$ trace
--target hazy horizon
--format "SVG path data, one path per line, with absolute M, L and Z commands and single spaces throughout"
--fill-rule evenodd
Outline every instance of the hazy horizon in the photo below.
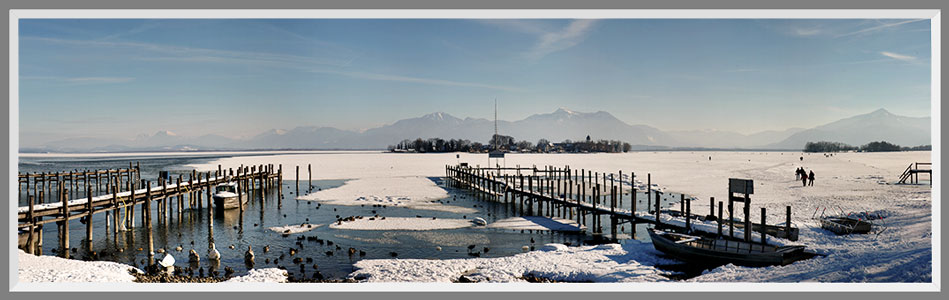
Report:
M 188 136 L 215 134 L 233 138 L 249 137 L 268 130 L 312 126 L 359 131 L 439 111 L 459 117 L 493 119 L 495 97 L 499 103 L 499 119 L 513 121 L 565 107 L 580 112 L 606 111 L 627 124 L 642 124 L 670 131 L 708 129 L 748 134 L 768 130 L 808 128 L 883 108 L 899 116 L 930 117 L 930 20 L 824 19 L 708 19 L 504 20 L 428 19 L 244 20 L 210 19 L 185 20 L 23 19 L 19 26 L 19 115 L 21 145 L 81 136 L 126 139 L 165 130 Z

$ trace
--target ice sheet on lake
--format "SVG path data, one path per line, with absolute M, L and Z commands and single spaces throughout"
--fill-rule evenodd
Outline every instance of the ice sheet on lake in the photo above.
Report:
M 443 218 L 434 219 L 425 217 L 421 218 L 389 217 L 384 219 L 378 218 L 364 217 L 361 219 L 357 219 L 353 221 L 337 223 L 330 224 L 330 228 L 336 229 L 357 230 L 423 230 L 456 229 L 474 226 L 471 220 L 463 219 L 441 219 Z
M 535 216 L 529 216 L 527 217 L 514 217 L 496 221 L 486 226 L 488 228 L 494 228 L 520 230 L 562 231 L 572 231 L 570 232 L 580 231 L 586 227 L 581 227 L 576 221 L 559 218 L 551 218 Z
M 406 177 L 379 177 L 355 179 L 345 182 L 342 186 L 300 196 L 296 199 L 318 201 L 322 203 L 334 205 L 361 206 L 384 205 L 388 207 L 401 207 L 462 213 L 472 213 L 477 211 L 471 208 L 441 204 L 434 201 L 448 197 L 448 193 L 428 178 L 419 176 L 410 176 Z

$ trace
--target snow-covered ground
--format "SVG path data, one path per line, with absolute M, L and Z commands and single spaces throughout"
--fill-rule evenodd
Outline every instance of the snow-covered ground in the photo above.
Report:
M 424 230 L 453 229 L 469 227 L 474 225 L 471 220 L 463 219 L 446 219 L 395 217 L 388 217 L 384 219 L 371 217 L 365 217 L 351 221 L 342 221 L 338 223 L 332 223 L 329 227 L 335 229 L 358 230 Z
M 569 247 L 559 244 L 549 244 L 541 247 L 537 250 L 508 257 L 437 260 L 417 259 L 392 259 L 362 260 L 354 264 L 358 269 L 349 276 L 368 282 L 453 282 L 463 275 L 474 280 L 488 282 L 523 282 L 524 275 L 533 275 L 538 277 L 567 282 L 645 282 L 668 281 L 654 265 L 674 262 L 657 257 L 657 253 L 650 243 L 634 241 L 622 247 L 616 244 L 595 246 Z
M 527 217 L 514 217 L 496 221 L 486 226 L 488 228 L 494 228 L 520 230 L 537 230 L 560 231 L 580 231 L 583 227 L 579 225 L 576 221 L 559 218 L 551 218 L 535 216 L 531 216 Z
M 282 270 L 278 268 L 265 268 L 263 269 L 253 269 L 249 270 L 247 275 L 231 278 L 224 282 L 227 283 L 245 283 L 249 282 L 266 283 L 280 283 L 287 282 L 288 274 L 286 270 Z
M 102 261 L 94 261 L 90 262 L 63 258 L 52 256 L 36 256 L 18 249 L 18 281 L 31 283 L 52 282 L 132 282 L 136 279 L 128 270 L 143 271 L 128 265 L 119 263 Z
M 471 213 L 477 211 L 471 208 L 445 205 L 433 201 L 448 197 L 448 193 L 426 177 L 416 176 L 408 176 L 406 177 L 380 177 L 360 178 L 348 181 L 339 187 L 319 191 L 298 197 L 299 200 L 314 200 L 325 204 L 357 206 L 362 205 L 382 205 L 415 209 L 435 210 L 462 213 Z
M 752 220 L 759 220 L 759 207 L 767 208 L 769 223 L 783 222 L 785 206 L 793 206 L 792 223 L 801 229 L 799 243 L 827 255 L 781 267 L 757 268 L 725 266 L 691 280 L 696 281 L 745 281 L 926 282 L 932 281 L 933 196 L 931 186 L 893 185 L 907 165 L 914 162 L 932 162 L 932 153 L 928 151 L 887 153 L 842 153 L 828 156 L 795 152 L 638 152 L 619 154 L 507 154 L 505 166 L 565 166 L 597 172 L 635 172 L 637 179 L 643 182 L 647 173 L 652 175 L 652 182 L 670 191 L 688 194 L 699 199 L 691 205 L 695 214 L 706 214 L 709 196 L 721 201 L 726 199 L 728 178 L 746 178 L 755 180 L 755 192 L 752 196 Z M 377 178 L 379 183 L 409 177 L 444 177 L 444 165 L 464 162 L 487 165 L 487 154 L 462 154 L 458 160 L 455 153 L 431 154 L 398 154 L 371 152 L 340 153 L 247 156 L 227 158 L 196 166 L 197 170 L 213 170 L 221 163 L 225 168 L 258 164 L 283 164 L 285 179 L 294 179 L 293 166 L 313 164 L 313 179 L 350 179 Z M 869 235 L 837 236 L 821 229 L 811 215 L 825 212 L 884 212 L 887 216 L 882 233 Z M 389 269 L 405 263 L 398 260 L 360 261 L 361 273 L 387 278 L 385 274 L 398 272 L 402 278 L 416 278 L 423 281 L 433 280 L 426 273 L 435 271 L 419 267 L 402 271 Z M 815 186 L 803 187 L 794 177 L 794 170 L 799 167 L 815 171 Z M 472 262 L 464 259 L 426 262 L 447 270 L 468 269 Z M 395 192 L 373 194 L 381 197 L 399 195 Z M 648 260 L 650 251 L 635 258 Z M 655 277 L 636 276 L 637 281 Z
M 274 227 L 269 227 L 268 229 L 275 232 L 283 234 L 283 233 L 290 234 L 300 233 L 309 231 L 323 226 L 323 224 L 300 224 L 298 225 L 290 225 Z

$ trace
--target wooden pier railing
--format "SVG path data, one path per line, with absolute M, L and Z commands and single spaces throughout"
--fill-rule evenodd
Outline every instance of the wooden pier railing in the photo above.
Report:
M 280 194 L 282 182 L 282 166 L 271 165 L 243 166 L 235 169 L 212 171 L 200 173 L 193 170 L 186 180 L 179 174 L 175 181 L 164 178 L 153 181 L 122 180 L 123 173 L 126 179 L 134 178 L 139 172 L 139 168 L 86 172 L 63 172 L 52 174 L 24 174 L 20 178 L 40 180 L 40 185 L 33 185 L 33 189 L 27 188 L 27 205 L 18 207 L 17 216 L 21 242 L 20 247 L 29 253 L 42 253 L 42 225 L 52 223 L 57 223 L 59 234 L 59 255 L 69 258 L 69 221 L 83 218 L 87 230 L 84 241 L 90 253 L 93 239 L 93 214 L 106 213 L 106 231 L 116 235 L 127 226 L 134 226 L 135 207 L 140 205 L 142 221 L 149 244 L 150 259 L 153 254 L 151 238 L 152 216 L 151 205 L 155 203 L 159 221 L 173 217 L 175 209 L 180 220 L 186 208 L 202 210 L 205 204 L 209 214 L 213 214 L 212 191 L 214 186 L 227 182 L 238 182 L 238 192 L 247 195 L 259 192 L 261 196 L 267 189 L 276 188 Z M 85 197 L 70 199 L 68 190 L 75 184 L 61 179 L 64 174 L 70 178 L 85 178 Z M 94 196 L 92 183 L 87 178 L 92 174 L 100 176 L 104 174 L 110 177 L 106 182 L 96 180 L 96 184 L 107 183 L 106 193 Z M 44 185 L 42 180 L 50 180 L 55 177 L 58 182 L 53 190 L 49 184 Z M 47 195 L 55 195 L 55 201 L 44 200 Z M 240 206 L 241 213 L 245 207 Z M 109 223 L 114 225 L 109 229 Z M 124 183 L 125 189 L 120 188 Z
M 624 177 L 622 170 L 614 174 L 601 174 L 585 170 L 574 170 L 567 166 L 561 168 L 549 166 L 541 170 L 536 168 L 507 168 L 515 170 L 538 170 L 529 174 L 506 174 L 503 168 L 486 168 L 462 166 L 446 166 L 445 171 L 449 184 L 474 191 L 478 197 L 511 205 L 514 210 L 524 215 L 541 215 L 574 219 L 585 227 L 589 222 L 593 234 L 603 234 L 602 217 L 608 217 L 613 240 L 617 235 L 617 226 L 626 223 L 650 223 L 660 227 L 688 233 L 712 235 L 728 238 L 766 242 L 765 234 L 795 241 L 798 237 L 798 228 L 791 228 L 791 208 L 787 205 L 785 225 L 766 225 L 766 211 L 762 208 L 762 223 L 753 223 L 749 220 L 724 223 L 722 202 L 718 203 L 718 217 L 715 213 L 715 200 L 711 197 L 707 215 L 693 215 L 691 207 L 692 198 L 680 194 L 679 211 L 661 209 L 661 193 L 652 182 L 651 174 L 647 174 L 647 184 L 638 183 L 633 172 Z M 646 211 L 637 211 L 637 193 L 640 189 L 645 191 L 647 203 Z M 744 233 L 744 224 L 751 224 L 751 230 L 761 233 L 761 238 L 756 238 Z M 728 207 L 729 218 L 733 219 L 735 212 L 733 207 Z M 630 201 L 629 209 L 622 206 L 623 201 Z M 723 232 L 723 226 L 729 226 L 728 232 Z M 744 217 L 750 218 L 747 212 Z M 545 174 L 540 177 L 536 173 Z

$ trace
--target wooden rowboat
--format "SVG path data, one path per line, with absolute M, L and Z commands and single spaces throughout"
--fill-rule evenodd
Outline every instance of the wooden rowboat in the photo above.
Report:
M 823 217 L 819 219 L 822 228 L 833 232 L 840 235 L 855 233 L 860 233 L 862 234 L 870 232 L 872 224 L 866 221 L 858 219 L 846 217 Z
M 721 239 L 712 239 L 689 235 L 649 229 L 650 237 L 656 250 L 685 261 L 707 264 L 724 264 L 731 263 L 744 266 L 755 266 L 786 265 L 806 257 L 804 252 L 805 246 L 778 246 Z

